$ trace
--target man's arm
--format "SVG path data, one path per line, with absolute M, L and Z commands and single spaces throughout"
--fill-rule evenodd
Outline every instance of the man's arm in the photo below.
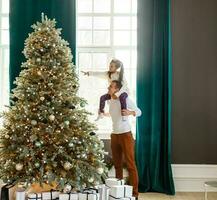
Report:
M 136 117 L 137 117 L 141 116 L 142 112 L 141 111 L 135 104 L 135 103 L 128 98 L 127 99 L 127 108 L 129 109 L 125 110 L 122 110 L 122 115 L 126 116 L 128 115 L 132 115 Z

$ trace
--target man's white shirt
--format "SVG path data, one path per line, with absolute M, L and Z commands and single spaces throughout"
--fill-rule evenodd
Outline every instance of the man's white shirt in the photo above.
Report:
M 125 116 L 126 121 L 125 119 L 123 122 L 121 112 L 121 105 L 119 99 L 112 99 L 108 102 L 109 104 L 109 112 L 112 119 L 113 130 L 112 133 L 117 134 L 125 133 L 131 131 L 131 127 L 129 121 L 129 116 Z M 127 98 L 126 101 L 127 105 L 127 109 L 131 111 L 135 111 L 136 117 L 138 117 L 142 114 L 141 111 L 134 103 L 131 99 Z

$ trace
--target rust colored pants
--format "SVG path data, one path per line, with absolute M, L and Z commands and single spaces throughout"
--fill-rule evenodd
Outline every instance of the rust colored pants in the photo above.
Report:
M 122 179 L 123 177 L 123 159 L 125 159 L 125 160 L 129 174 L 129 182 L 133 187 L 133 196 L 138 197 L 138 174 L 137 169 L 135 164 L 134 151 L 134 140 L 131 132 L 126 132 L 128 133 L 116 134 L 111 134 L 111 142 L 112 156 L 114 164 L 116 176 L 116 178 Z

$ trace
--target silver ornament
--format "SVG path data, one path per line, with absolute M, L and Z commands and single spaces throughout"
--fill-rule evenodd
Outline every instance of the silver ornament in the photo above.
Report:
M 68 171 L 69 170 L 70 170 L 72 166 L 70 162 L 65 162 L 64 165 L 64 169 Z

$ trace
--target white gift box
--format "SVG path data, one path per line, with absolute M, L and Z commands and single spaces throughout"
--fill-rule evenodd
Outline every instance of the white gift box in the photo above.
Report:
M 25 189 L 21 188 L 18 188 L 16 192 L 16 200 L 25 200 L 26 194 L 26 193 Z
M 48 192 L 42 192 L 42 199 L 45 200 L 54 200 L 59 198 L 59 196 L 60 192 L 58 191 L 54 191 L 52 190 Z
M 105 184 L 109 187 L 115 186 L 118 185 L 124 185 L 124 181 L 125 183 L 124 179 L 110 178 L 109 178 L 105 180 Z
M 99 200 L 109 200 L 109 196 L 110 188 L 108 187 L 104 184 L 100 185 L 98 185 L 97 188 L 100 196 Z
M 59 196 L 60 192 L 51 190 L 52 191 L 47 192 L 37 193 L 30 193 L 28 194 L 28 198 L 26 199 L 31 200 L 54 200 L 59 198 Z
M 122 185 L 114 185 L 116 186 L 112 186 L 110 189 L 110 194 L 109 195 L 115 198 L 123 198 L 124 196 L 125 187 Z
M 127 197 L 119 198 L 115 198 L 110 196 L 109 199 L 110 200 L 135 200 L 135 197 Z
M 133 187 L 129 185 L 117 185 L 119 186 L 115 185 L 117 186 L 112 186 L 110 189 L 110 195 L 113 197 L 117 198 L 128 197 L 132 197 L 133 189 Z
M 132 197 L 133 191 L 133 187 L 129 185 L 124 185 L 124 197 Z
M 78 197 L 79 195 L 79 198 L 77 199 L 82 200 L 99 200 L 99 193 L 94 193 L 82 192 L 84 193 L 79 193 Z
M 30 200 L 42 200 L 42 194 L 40 193 L 30 193 L 27 195 L 27 199 Z
M 78 200 L 78 193 L 62 193 L 60 194 L 59 195 L 59 200 Z

